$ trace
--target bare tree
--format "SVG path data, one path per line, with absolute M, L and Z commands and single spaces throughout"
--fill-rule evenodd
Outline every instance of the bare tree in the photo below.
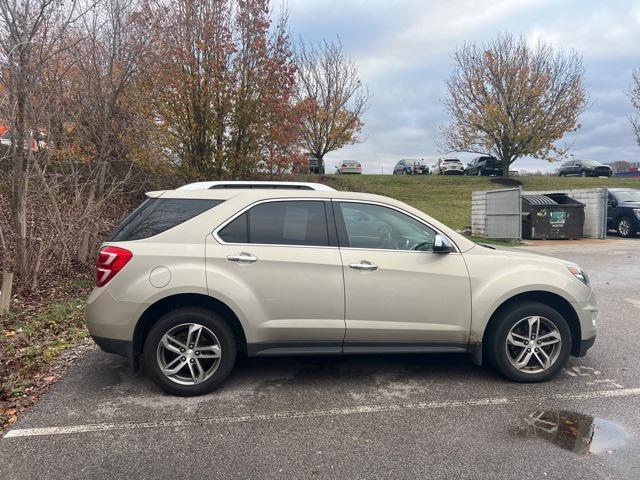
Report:
M 542 42 L 530 47 L 524 39 L 502 34 L 484 45 L 466 44 L 453 54 L 454 70 L 447 81 L 448 95 L 443 104 L 453 120 L 444 130 L 443 150 L 474 152 L 493 155 L 502 160 L 504 175 L 508 176 L 509 166 L 518 158 L 528 156 L 551 161 L 566 154 L 566 150 L 555 143 L 566 134 L 579 128 L 578 117 L 585 110 L 588 100 L 584 84 L 584 69 L 582 59 L 576 52 L 564 53 L 554 51 L 551 46 Z
M 63 34 L 74 18 L 76 7 L 75 1 L 63 2 L 52 0 L 0 0 L 0 65 L 2 89 L 5 97 L 0 104 L 2 108 L 0 116 L 8 122 L 11 144 L 8 158 L 13 165 L 11 195 L 12 226 L 15 248 L 15 258 L 12 264 L 20 276 L 25 277 L 38 268 L 37 260 L 29 251 L 33 248 L 40 248 L 41 239 L 29 234 L 28 209 L 29 182 L 34 170 L 41 120 L 35 95 L 43 69 L 65 48 L 59 44 Z M 11 252 L 3 241 L 5 264 Z M 11 293 L 3 291 L 3 299 Z
M 638 145 L 640 145 L 640 70 L 635 70 L 633 73 L 633 78 L 631 90 L 630 95 L 631 102 L 636 112 L 631 116 L 631 121 L 634 131 Z
M 308 45 L 300 41 L 296 56 L 297 76 L 297 100 L 304 104 L 302 127 L 303 145 L 318 161 L 319 174 L 324 171 L 324 156 L 330 152 L 360 141 L 358 135 L 363 125 L 361 118 L 371 97 L 367 88 L 361 81 L 356 63 L 343 53 L 340 41 L 330 42 L 326 40 L 317 45 Z
M 87 221 L 77 226 L 80 240 L 77 259 L 82 263 L 88 260 L 91 235 L 95 230 L 92 220 L 110 195 L 117 191 L 108 176 L 111 167 L 115 166 L 119 173 L 116 183 L 121 184 L 128 169 L 129 154 L 134 141 L 142 141 L 143 135 L 132 141 L 139 120 L 135 114 L 136 103 L 145 100 L 128 96 L 136 78 L 147 65 L 146 53 L 151 41 L 151 31 L 146 22 L 141 21 L 141 5 L 129 0 L 90 0 L 91 4 L 80 20 L 75 36 L 82 41 L 75 50 L 76 56 L 72 73 L 74 80 L 72 85 L 77 101 L 73 118 L 78 136 L 86 151 L 91 152 L 87 156 L 88 188 L 84 193 L 85 208 L 82 217 Z

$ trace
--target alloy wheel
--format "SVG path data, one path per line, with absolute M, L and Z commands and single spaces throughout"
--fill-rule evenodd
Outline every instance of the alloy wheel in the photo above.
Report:
M 169 380 L 182 385 L 193 385 L 201 383 L 209 379 L 216 371 L 220 365 L 221 351 L 220 342 L 214 333 L 205 326 L 195 323 L 184 323 L 174 327 L 164 334 L 158 344 L 156 356 L 160 370 Z
M 618 231 L 620 235 L 625 236 L 625 237 L 630 235 L 631 229 L 631 225 L 630 221 L 626 218 L 621 218 L 618 224 Z
M 512 366 L 523 373 L 532 374 L 539 373 L 547 370 L 553 366 L 557 360 L 562 346 L 562 338 L 559 330 L 554 323 L 545 317 L 537 316 L 529 316 L 518 321 L 510 330 L 507 336 L 505 344 L 507 356 Z

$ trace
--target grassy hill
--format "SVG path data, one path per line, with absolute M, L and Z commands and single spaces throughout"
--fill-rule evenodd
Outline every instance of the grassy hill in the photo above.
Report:
M 471 192 L 475 190 L 487 190 L 505 188 L 492 178 L 486 177 L 430 176 L 359 175 L 327 175 L 322 177 L 310 175 L 298 179 L 305 181 L 320 181 L 339 190 L 367 192 L 392 197 L 405 202 L 421 210 L 455 229 L 459 229 L 470 224 Z M 640 178 L 596 178 L 531 176 L 513 177 L 521 182 L 523 190 L 560 190 L 572 188 L 613 187 L 627 187 L 640 189 Z

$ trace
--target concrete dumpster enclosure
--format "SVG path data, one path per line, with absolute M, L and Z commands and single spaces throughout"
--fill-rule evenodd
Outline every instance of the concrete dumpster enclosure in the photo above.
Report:
M 472 235 L 482 237 L 498 239 L 522 239 L 521 195 L 542 195 L 554 193 L 563 193 L 585 205 L 585 218 L 583 236 L 589 238 L 606 238 L 606 232 L 607 188 L 574 189 L 542 191 L 523 191 L 518 188 L 511 188 L 498 190 L 472 192 L 472 206 L 471 219 Z

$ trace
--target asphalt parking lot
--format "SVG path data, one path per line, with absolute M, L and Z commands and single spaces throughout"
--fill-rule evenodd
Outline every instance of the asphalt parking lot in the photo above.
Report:
M 129 374 L 125 360 L 94 350 L 24 416 L 0 442 L 0 479 L 59 478 L 385 478 L 552 478 L 563 479 L 640 478 L 640 365 L 637 354 L 640 336 L 640 240 L 613 239 L 605 241 L 539 242 L 526 248 L 575 261 L 586 269 L 598 294 L 600 310 L 598 340 L 585 358 L 573 358 L 559 377 L 545 384 L 525 385 L 506 382 L 489 369 L 476 367 L 464 356 L 405 355 L 334 358 L 314 357 L 242 360 L 223 389 L 207 396 L 185 399 L 165 395 L 141 374 Z

